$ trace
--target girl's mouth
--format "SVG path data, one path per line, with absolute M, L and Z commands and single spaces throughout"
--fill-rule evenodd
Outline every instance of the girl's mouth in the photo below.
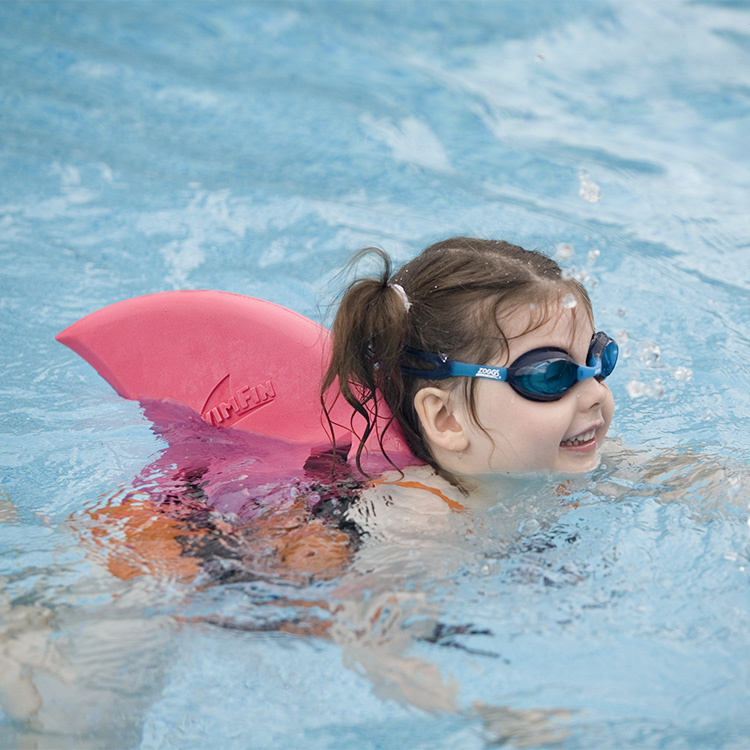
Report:
M 593 428 L 567 440 L 563 440 L 560 444 L 562 448 L 583 451 L 587 451 L 596 448 L 596 429 Z

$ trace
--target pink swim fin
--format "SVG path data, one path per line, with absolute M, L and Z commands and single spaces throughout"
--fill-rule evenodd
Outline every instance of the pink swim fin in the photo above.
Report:
M 330 331 L 296 312 L 264 300 L 220 291 L 195 290 L 165 292 L 124 300 L 90 314 L 59 333 L 56 339 L 78 353 L 123 397 L 136 400 L 167 399 L 186 405 L 216 426 L 236 428 L 309 445 L 330 445 L 330 436 L 319 401 L 319 385 L 330 354 Z M 340 398 L 333 409 L 338 444 L 352 442 L 351 431 L 361 430 L 350 407 Z M 395 424 L 385 434 L 384 446 L 400 466 L 417 463 Z M 373 460 L 379 452 L 374 435 L 367 448 Z

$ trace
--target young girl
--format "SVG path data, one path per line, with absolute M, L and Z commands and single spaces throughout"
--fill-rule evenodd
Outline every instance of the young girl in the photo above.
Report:
M 493 502 L 484 478 L 535 472 L 581 473 L 593 469 L 613 413 L 613 399 L 604 381 L 616 364 L 617 346 L 603 333 L 594 333 L 590 300 L 579 282 L 564 278 L 554 260 L 500 241 L 457 238 L 434 244 L 394 274 L 385 252 L 371 250 L 384 262 L 381 277 L 355 281 L 344 296 L 334 324 L 332 360 L 321 387 L 329 395 L 338 381 L 343 397 L 369 422 L 355 453 L 360 468 L 369 431 L 387 407 L 415 457 L 424 463 L 371 480 L 365 488 L 342 461 L 333 470 L 309 462 L 293 483 L 284 475 L 274 486 L 243 484 L 243 461 L 277 450 L 270 440 L 256 446 L 251 439 L 223 433 L 199 421 L 182 435 L 170 435 L 170 445 L 152 473 L 128 500 L 96 509 L 75 524 L 91 541 L 94 561 L 102 561 L 117 581 L 113 608 L 142 596 L 149 603 L 149 574 L 191 579 L 201 573 L 217 583 L 271 579 L 338 581 L 330 600 L 313 602 L 326 616 L 317 621 L 305 599 L 293 619 L 266 618 L 260 629 L 327 637 L 341 646 L 345 663 L 369 677 L 377 694 L 432 711 L 460 711 L 456 686 L 444 680 L 436 665 L 410 654 L 414 639 L 440 644 L 452 632 L 472 633 L 471 625 L 443 626 L 436 607 L 414 582 L 462 566 L 471 553 L 466 542 L 482 533 L 468 509 Z M 122 632 L 105 626 L 92 633 L 72 630 L 70 652 L 49 653 L 40 646 L 71 627 L 55 623 L 43 604 L 18 610 L 0 600 L 0 611 L 14 613 L 18 622 L 0 642 L 0 700 L 6 712 L 40 731 L 94 735 L 92 712 L 105 717 L 111 696 L 96 683 L 97 672 L 68 665 L 85 644 L 113 656 L 108 663 L 113 675 L 134 652 L 156 666 L 168 626 L 152 617 L 127 621 L 127 628 L 138 635 L 130 649 L 110 648 Z M 538 724 L 539 717 L 476 705 L 474 710 L 505 739 Z M 254 511 L 245 519 L 226 520 L 220 510 L 229 495 L 245 498 Z M 149 691 L 138 684 L 122 732 L 138 732 L 141 700 Z M 233 463 L 212 467 L 210 449 L 232 449 Z M 252 630 L 254 619 L 235 623 L 218 616 L 203 619 L 215 625 Z M 268 608 L 284 614 L 296 602 L 279 600 L 275 588 Z M 67 696 L 86 696 L 66 712 L 52 711 Z M 543 724 L 534 735 L 537 745 L 547 729 Z
M 378 256 L 384 267 L 379 277 L 358 279 L 346 290 L 334 322 L 332 358 L 322 386 L 324 399 L 338 391 L 367 423 L 354 453 L 360 471 L 372 431 L 383 422 L 384 405 L 390 414 L 387 430 L 400 428 L 413 455 L 422 462 L 371 480 L 342 516 L 365 540 L 350 563 L 348 593 L 338 617 L 329 634 L 341 647 L 346 661 L 367 674 L 378 694 L 433 711 L 458 711 L 457 691 L 431 663 L 407 656 L 409 637 L 435 637 L 409 633 L 405 623 L 412 621 L 440 630 L 440 620 L 432 619 L 428 599 L 412 589 L 413 580 L 453 575 L 466 561 L 470 544 L 481 550 L 502 548 L 503 539 L 480 539 L 498 529 L 483 528 L 482 515 L 470 511 L 528 495 L 529 473 L 580 474 L 594 469 L 613 414 L 613 396 L 604 381 L 616 365 L 617 345 L 604 332 L 595 333 L 590 299 L 579 282 L 564 277 L 558 265 L 548 257 L 504 242 L 458 237 L 432 245 L 394 274 L 388 256 L 380 250 L 363 251 Z M 509 725 L 518 723 L 522 735 L 540 745 L 548 739 L 547 714 L 537 721 L 527 714 L 474 705 L 489 729 L 506 738 L 514 734 Z M 521 504 L 517 511 L 527 519 L 542 509 Z M 498 498 L 499 478 L 508 495 Z M 534 502 L 550 493 L 541 491 Z
M 385 252 L 370 250 L 384 262 L 381 277 L 356 280 L 345 293 L 333 325 L 332 358 L 322 384 L 323 400 L 337 390 L 367 423 L 354 454 L 357 466 L 364 474 L 363 453 L 376 423 L 382 423 L 383 403 L 393 416 L 387 429 L 400 429 L 413 455 L 423 463 L 374 479 L 363 487 L 339 458 L 330 473 L 323 457 L 305 464 L 305 476 L 291 485 L 287 476 L 279 476 L 280 492 L 240 482 L 244 458 L 258 454 L 259 446 L 230 433 L 221 435 L 233 445 L 236 472 L 212 468 L 206 446 L 222 442 L 217 435 L 202 441 L 200 433 L 216 428 L 192 424 L 188 433 L 196 436 L 197 454 L 188 450 L 185 437 L 172 437 L 159 466 L 179 466 L 173 483 L 161 481 L 141 506 L 130 502 L 120 511 L 133 531 L 126 553 L 139 552 L 137 560 L 110 558 L 110 569 L 121 578 L 136 575 L 155 557 L 151 538 L 159 536 L 163 557 L 173 569 L 177 560 L 188 576 L 211 568 L 222 582 L 267 574 L 336 577 L 353 562 L 373 569 L 372 556 L 383 558 L 382 542 L 407 533 L 442 538 L 464 531 L 454 512 L 489 505 L 497 500 L 496 475 L 526 475 L 533 472 L 582 473 L 594 469 L 613 414 L 613 396 L 604 381 L 616 364 L 618 346 L 603 332 L 594 333 L 591 303 L 581 283 L 565 277 L 553 259 L 504 242 L 458 237 L 432 245 L 394 274 Z M 229 495 L 247 498 L 246 511 L 229 531 L 203 508 L 224 509 Z M 119 512 L 119 506 L 93 515 L 106 529 Z M 155 504 L 162 509 L 161 525 L 154 525 L 151 510 Z M 274 453 L 273 441 L 263 437 L 264 451 Z M 182 465 L 194 453 L 199 464 Z M 364 537 L 382 544 L 361 545 Z M 134 541 L 148 538 L 149 547 Z
M 583 473 L 594 469 L 613 414 L 613 397 L 604 380 L 614 370 L 618 345 L 603 332 L 595 333 L 590 299 L 579 281 L 564 277 L 558 265 L 549 257 L 500 241 L 458 237 L 434 244 L 393 274 L 389 257 L 379 249 L 362 252 L 377 254 L 384 264 L 381 276 L 356 280 L 345 293 L 333 325 L 333 354 L 323 385 L 324 395 L 338 382 L 343 398 L 369 422 L 356 451 L 358 465 L 369 433 L 378 416 L 378 392 L 401 430 L 413 454 L 430 468 L 410 468 L 393 484 L 428 489 L 450 503 L 472 504 L 478 500 L 483 476 L 537 472 Z

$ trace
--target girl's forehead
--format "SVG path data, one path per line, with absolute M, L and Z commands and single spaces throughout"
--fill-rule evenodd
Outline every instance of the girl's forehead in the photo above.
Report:
M 573 353 L 577 345 L 587 346 L 593 332 L 593 324 L 587 311 L 579 305 L 569 307 L 562 301 L 554 301 L 544 304 L 520 306 L 500 316 L 498 322 L 512 352 L 516 351 L 520 352 L 544 346 L 563 348 Z

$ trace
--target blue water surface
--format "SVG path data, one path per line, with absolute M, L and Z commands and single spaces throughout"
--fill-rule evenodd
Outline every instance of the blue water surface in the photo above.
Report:
M 44 662 L 36 687 L 51 698 L 36 719 L 17 718 L 5 702 L 0 724 L 2 747 L 265 748 L 481 748 L 499 740 L 498 726 L 524 725 L 507 744 L 572 748 L 750 748 L 750 619 L 748 503 L 750 488 L 750 3 L 730 0 L 644 0 L 164 2 L 5 2 L 0 5 L 0 324 L 3 373 L 0 506 L 0 689 L 13 692 L 13 666 Z M 137 404 L 119 399 L 88 365 L 53 340 L 57 332 L 86 314 L 120 299 L 167 289 L 212 288 L 267 298 L 327 324 L 342 270 L 354 250 L 377 244 L 402 262 L 433 241 L 457 234 L 501 238 L 557 256 L 590 290 L 599 327 L 617 336 L 623 356 L 614 375 L 616 456 L 563 502 L 518 512 L 502 502 L 482 519 L 485 536 L 462 549 L 450 574 L 428 570 L 371 583 L 370 600 L 397 590 L 425 597 L 443 622 L 473 627 L 438 643 L 408 637 L 421 617 L 405 606 L 390 631 L 409 640 L 397 658 L 429 661 L 456 682 L 462 712 L 431 712 L 394 700 L 340 642 L 268 632 L 175 624 L 177 619 L 219 614 L 242 624 L 264 622 L 272 600 L 336 598 L 334 581 L 291 590 L 284 584 L 222 586 L 199 592 L 175 582 L 110 583 L 95 571 L 70 518 L 126 487 L 163 447 Z

